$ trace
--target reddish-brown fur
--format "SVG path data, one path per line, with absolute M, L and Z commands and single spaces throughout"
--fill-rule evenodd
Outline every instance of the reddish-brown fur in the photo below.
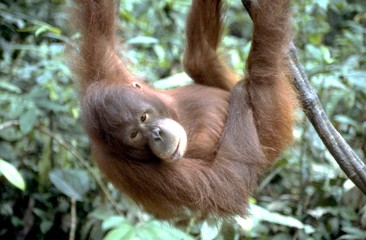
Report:
M 151 88 L 128 71 L 116 54 L 114 2 L 110 0 L 75 0 L 79 6 L 74 15 L 76 24 L 82 35 L 79 52 L 74 60 L 74 71 L 79 81 L 83 119 L 83 123 L 92 142 L 92 152 L 98 166 L 114 185 L 150 212 L 161 218 L 169 218 L 186 214 L 187 209 L 204 215 L 212 213 L 221 216 L 227 216 L 235 214 L 245 214 L 249 196 L 257 184 L 259 177 L 271 164 L 292 139 L 293 111 L 296 105 L 294 92 L 288 82 L 289 77 L 285 54 L 291 41 L 290 0 L 259 0 L 252 8 L 254 24 L 253 43 L 247 62 L 246 77 L 234 87 L 236 83 L 236 76 L 220 59 L 216 52 L 222 33 L 222 2 L 218 0 L 194 0 L 187 21 L 187 47 L 183 63 L 186 71 L 197 84 L 167 91 L 159 91 Z M 120 120 L 132 103 L 138 101 L 147 101 L 181 124 L 188 134 L 188 147 L 183 159 L 172 163 L 157 160 L 149 151 L 141 152 L 131 151 L 118 140 L 122 134 L 123 124 Z M 131 81 L 137 81 L 144 88 L 139 95 L 132 93 Z

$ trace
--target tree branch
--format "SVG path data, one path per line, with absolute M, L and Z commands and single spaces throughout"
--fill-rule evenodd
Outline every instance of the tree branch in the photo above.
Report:
M 334 127 L 327 116 L 315 91 L 312 87 L 297 56 L 295 44 L 291 43 L 289 54 L 289 65 L 293 75 L 294 84 L 298 92 L 302 108 L 314 127 L 321 139 L 340 167 L 354 184 L 366 195 L 366 164 L 360 159 Z M 243 5 L 251 17 L 251 0 L 242 0 Z

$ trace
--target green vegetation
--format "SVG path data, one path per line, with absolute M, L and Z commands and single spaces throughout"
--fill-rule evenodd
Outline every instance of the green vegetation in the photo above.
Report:
M 67 44 L 71 44 L 76 37 L 67 21 L 70 2 L 61 0 L 5 0 L 0 3 L 0 201 L 0 239 L 68 239 L 70 234 L 77 239 L 151 239 L 304 239 L 366 239 L 366 199 L 345 176 L 319 139 L 303 113 L 299 111 L 299 123 L 294 131 L 296 141 L 264 178 L 252 199 L 252 215 L 247 219 L 237 217 L 229 221 L 222 221 L 214 225 L 207 222 L 200 223 L 193 219 L 176 221 L 171 224 L 159 222 L 140 210 L 123 195 L 106 182 L 90 159 L 88 139 L 80 124 L 78 98 L 69 68 L 66 63 Z M 296 43 L 303 64 L 332 122 L 362 159 L 366 158 L 366 2 L 354 0 L 294 1 L 294 25 L 296 32 Z M 180 62 L 184 46 L 184 27 L 189 1 L 154 0 L 122 0 L 120 6 L 121 35 L 125 41 L 131 68 L 160 88 L 168 88 L 188 81 L 180 74 L 182 70 Z M 250 45 L 250 21 L 239 0 L 231 0 L 228 5 L 226 36 L 223 41 L 224 56 L 237 71 L 241 73 Z

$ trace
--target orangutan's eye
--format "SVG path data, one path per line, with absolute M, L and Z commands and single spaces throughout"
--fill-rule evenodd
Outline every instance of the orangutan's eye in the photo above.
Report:
M 147 120 L 148 116 L 148 114 L 144 113 L 141 117 L 141 119 L 140 117 L 141 122 L 145 122 Z
M 136 131 L 134 132 L 130 135 L 131 140 L 132 139 L 136 138 L 139 132 L 138 131 Z

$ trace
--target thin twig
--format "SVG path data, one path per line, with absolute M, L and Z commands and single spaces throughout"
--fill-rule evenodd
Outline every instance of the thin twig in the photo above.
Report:
M 77 220 L 76 211 L 76 201 L 74 197 L 70 198 L 71 206 L 71 216 L 70 227 L 69 240 L 75 240 L 75 236 Z
M 0 131 L 6 128 L 14 126 L 19 125 L 19 121 L 17 120 L 12 120 L 5 122 L 1 124 L 0 125 Z

